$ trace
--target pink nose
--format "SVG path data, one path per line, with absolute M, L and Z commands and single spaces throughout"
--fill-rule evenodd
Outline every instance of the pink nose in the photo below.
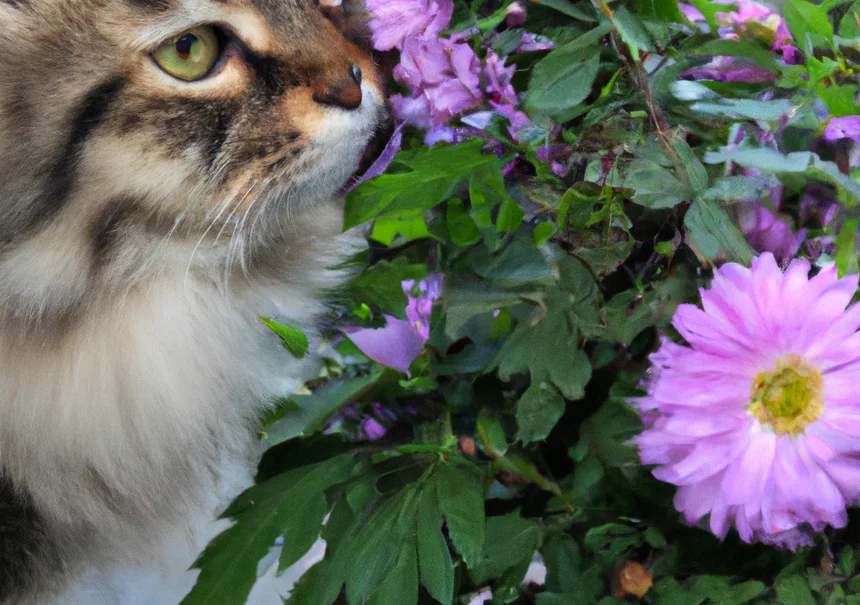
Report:
M 312 98 L 317 103 L 323 105 L 337 107 L 348 110 L 353 110 L 359 107 L 362 101 L 362 92 L 361 88 L 362 76 L 361 70 L 357 65 L 353 64 L 342 78 L 331 84 L 318 84 L 314 86 Z

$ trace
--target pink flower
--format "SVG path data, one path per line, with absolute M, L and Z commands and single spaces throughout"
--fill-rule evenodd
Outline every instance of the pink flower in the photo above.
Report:
M 485 61 L 484 72 L 487 82 L 484 88 L 490 99 L 496 103 L 516 105 L 519 99 L 516 92 L 511 83 L 513 76 L 517 70 L 515 65 L 505 67 L 505 60 L 501 58 L 493 51 L 489 51 Z
M 695 7 L 691 5 L 683 3 L 679 3 L 679 8 L 684 16 L 690 20 L 694 22 L 704 22 L 705 18 L 703 14 Z
M 419 127 L 441 127 L 451 118 L 480 104 L 483 99 L 479 84 L 481 64 L 471 47 L 461 40 L 449 40 L 426 36 L 407 39 L 403 47 L 400 64 L 394 70 L 395 79 L 413 89 L 411 98 L 397 95 L 391 99 L 397 118 Z
M 834 142 L 845 138 L 853 140 L 855 143 L 860 144 L 860 116 L 849 116 L 845 117 L 836 117 L 831 119 L 828 123 L 822 137 L 826 142 Z
M 857 274 L 840 279 L 833 265 L 809 279 L 810 261 L 796 258 L 783 274 L 771 253 L 754 258 L 751 269 L 730 262 L 718 269 L 710 289 L 701 291 L 702 306 L 680 305 L 672 322 L 687 344 L 681 345 L 665 340 L 653 356 L 646 396 L 632 402 L 640 411 L 657 413 L 657 418 L 636 440 L 643 464 L 655 465 L 654 476 L 679 487 L 674 504 L 690 524 L 709 516 L 710 530 L 722 539 L 733 525 L 745 542 L 759 541 L 790 549 L 811 542 L 811 532 L 846 525 L 846 507 L 860 500 L 860 402 L 856 386 L 860 377 L 860 306 L 849 306 L 858 286 Z
M 406 320 L 385 314 L 386 326 L 376 329 L 366 328 L 346 332 L 351 341 L 369 358 L 383 365 L 407 373 L 412 362 L 422 353 L 425 343 L 429 339 L 430 319 L 433 303 L 441 294 L 442 276 L 434 273 L 418 284 L 418 295 L 413 297 L 414 280 L 407 280 L 401 283 L 407 297 Z
M 508 6 L 505 13 L 505 22 L 506 26 L 512 28 L 523 27 L 525 24 L 527 16 L 527 11 L 525 5 L 519 1 L 515 1 Z
M 423 35 L 434 38 L 449 26 L 453 12 L 453 0 L 367 0 L 366 5 L 371 14 L 369 24 L 372 34 L 374 48 L 381 50 L 401 49 L 408 38 Z
M 751 202 L 741 206 L 739 213 L 739 227 L 752 248 L 758 252 L 771 252 L 781 262 L 791 259 L 796 255 L 806 235 L 806 229 L 801 229 L 794 235 L 790 224 L 767 208 L 756 202 Z

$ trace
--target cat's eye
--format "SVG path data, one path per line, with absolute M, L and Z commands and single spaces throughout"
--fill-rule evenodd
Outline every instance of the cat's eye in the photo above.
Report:
M 210 26 L 198 26 L 174 37 L 162 44 L 153 54 L 153 59 L 163 70 L 172 76 L 185 81 L 199 80 L 207 75 L 215 65 L 220 55 L 220 43 L 215 29 Z

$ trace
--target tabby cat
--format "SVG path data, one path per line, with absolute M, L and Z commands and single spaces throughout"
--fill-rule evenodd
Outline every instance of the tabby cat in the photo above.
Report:
M 260 314 L 311 330 L 322 310 L 320 292 L 336 287 L 342 276 L 333 268 L 355 250 L 357 237 L 340 235 L 342 204 L 338 197 L 383 116 L 382 96 L 358 5 L 320 6 L 316 0 L 0 0 L 0 605 L 172 605 L 179 602 L 195 580 L 188 567 L 219 527 L 211 520 L 250 480 L 255 460 L 257 420 L 271 400 L 302 383 L 308 368 L 288 354 L 258 319 Z

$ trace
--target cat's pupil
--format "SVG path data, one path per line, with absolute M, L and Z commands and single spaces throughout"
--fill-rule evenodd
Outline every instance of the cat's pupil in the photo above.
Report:
M 174 45 L 177 56 L 183 60 L 189 60 L 193 46 L 199 39 L 193 34 L 185 34 L 178 39 Z

